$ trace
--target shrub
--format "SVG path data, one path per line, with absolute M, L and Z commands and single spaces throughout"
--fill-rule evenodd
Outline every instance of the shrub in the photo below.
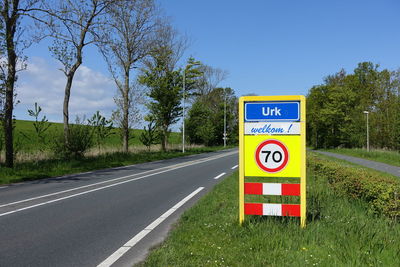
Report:
M 381 175 L 375 172 L 370 172 L 364 169 L 356 168 L 340 163 L 309 155 L 307 162 L 307 167 L 312 168 L 315 173 L 326 178 L 335 191 L 352 198 L 361 199 L 369 203 L 370 211 L 376 214 L 384 214 L 392 218 L 396 219 L 400 218 L 400 181 L 394 179 L 387 176 Z
M 56 134 L 53 144 L 52 149 L 56 157 L 61 158 L 82 158 L 87 150 L 92 147 L 94 143 L 93 140 L 93 133 L 92 129 L 88 126 L 80 123 L 79 119 L 77 119 L 76 124 L 71 124 L 69 128 L 69 138 L 68 143 L 69 144 L 65 145 L 65 141 L 63 133 Z

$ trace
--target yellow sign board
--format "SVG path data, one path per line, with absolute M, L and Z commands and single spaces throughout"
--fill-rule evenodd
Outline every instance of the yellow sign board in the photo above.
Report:
M 306 121 L 305 112 L 305 96 L 250 96 L 240 98 L 239 103 L 239 181 L 239 212 L 240 224 L 244 221 L 245 214 L 251 215 L 300 216 L 301 227 L 305 227 L 306 211 L 306 182 L 305 125 Z M 299 196 L 301 204 L 253 203 L 245 203 L 245 194 L 274 195 L 284 195 Z M 278 178 L 297 178 L 298 183 L 246 183 L 245 179 L 250 177 L 263 178 L 273 177 Z

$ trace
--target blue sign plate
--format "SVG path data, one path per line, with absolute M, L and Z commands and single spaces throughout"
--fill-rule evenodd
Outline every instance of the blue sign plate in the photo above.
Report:
M 299 110 L 300 106 L 299 102 L 257 102 L 251 103 L 251 102 L 245 103 L 245 122 L 266 121 L 300 121 L 300 112 Z

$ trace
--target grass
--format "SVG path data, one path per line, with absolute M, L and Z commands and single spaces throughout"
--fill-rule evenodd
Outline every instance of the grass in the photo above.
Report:
M 400 154 L 398 151 L 376 150 L 372 150 L 368 151 L 364 149 L 356 149 L 358 148 L 353 149 L 339 148 L 337 149 L 326 149 L 322 151 L 325 151 L 352 156 L 366 159 L 384 163 L 391 165 L 398 166 L 400 167 Z
M 237 173 L 229 177 L 216 186 L 214 190 L 204 197 L 192 208 L 184 213 L 180 220 L 165 242 L 157 248 L 153 250 L 147 259 L 141 266 L 398 266 L 400 254 L 400 224 L 388 218 L 368 213 L 365 202 L 348 198 L 337 194 L 330 188 L 327 180 L 308 170 L 307 199 L 307 226 L 304 230 L 299 227 L 299 218 L 256 216 L 247 216 L 243 226 L 238 226 L 238 177 Z
M 33 121 L 20 120 L 16 120 L 15 131 L 15 141 L 17 149 L 24 152 L 30 152 L 39 150 L 43 146 L 37 139 L 32 137 L 36 136 L 33 124 Z M 104 146 L 109 147 L 114 147 L 121 146 L 120 136 L 119 133 L 119 129 L 113 129 L 113 134 L 108 137 L 105 141 Z M 46 133 L 49 139 L 50 138 L 63 131 L 63 123 L 51 123 L 50 127 Z M 130 145 L 140 145 L 141 143 L 139 137 L 143 130 L 137 129 L 131 129 L 130 134 L 132 138 L 130 141 Z M 169 144 L 179 144 L 181 141 L 181 137 L 180 133 L 171 132 L 169 140 Z
M 224 149 L 224 147 L 205 147 L 201 148 L 196 148 L 188 149 L 184 154 L 179 150 L 174 150 L 166 152 L 149 152 L 123 153 L 119 152 L 103 154 L 96 156 L 72 160 L 50 159 L 32 162 L 33 161 L 17 163 L 13 169 L 5 168 L 4 167 L 0 168 L 0 184 L 6 184 L 39 179 L 52 177 L 89 171 L 109 168 L 159 160 L 167 159 L 194 154 L 216 151 L 219 150 Z

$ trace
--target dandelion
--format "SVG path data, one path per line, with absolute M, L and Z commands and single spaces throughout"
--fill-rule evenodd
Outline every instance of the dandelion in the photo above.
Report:
M 308 249 L 306 247 L 302 247 L 302 250 L 306 251 Z

